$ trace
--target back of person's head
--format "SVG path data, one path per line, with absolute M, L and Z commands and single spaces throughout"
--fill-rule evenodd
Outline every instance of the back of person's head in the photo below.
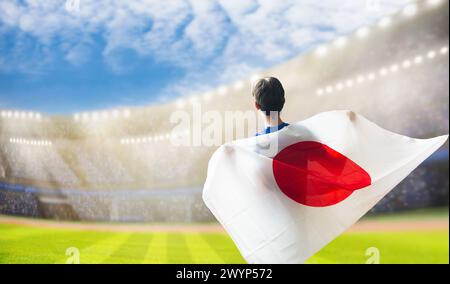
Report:
M 270 115 L 270 112 L 273 111 L 279 112 L 283 109 L 285 101 L 285 92 L 281 83 L 277 78 L 271 77 L 266 77 L 257 81 L 254 85 L 252 91 L 252 95 L 254 96 L 257 106 L 259 106 L 260 110 L 264 111 L 266 115 Z

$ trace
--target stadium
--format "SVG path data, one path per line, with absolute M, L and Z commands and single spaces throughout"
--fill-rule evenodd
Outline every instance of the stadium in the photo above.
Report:
M 192 139 L 194 134 L 188 129 L 172 132 L 171 114 L 175 110 L 184 110 L 192 114 L 193 107 L 200 105 L 202 111 L 246 111 L 252 107 L 250 89 L 254 80 L 266 76 L 275 76 L 283 82 L 289 103 L 284 111 L 286 121 L 300 121 L 320 112 L 338 109 L 350 109 L 391 131 L 412 137 L 425 138 L 449 133 L 449 119 L 448 1 L 419 1 L 392 15 L 387 16 L 372 26 L 362 27 L 351 34 L 310 50 L 281 64 L 210 91 L 154 105 L 108 109 L 64 115 L 55 115 L 15 109 L 0 109 L 0 263 L 66 263 L 66 249 L 73 247 L 79 249 L 82 263 L 240 263 L 244 261 L 231 240 L 202 201 L 202 188 L 205 181 L 209 159 L 218 146 L 174 146 L 169 142 L 175 135 Z M 388 195 L 360 222 L 312 258 L 309 263 L 365 263 L 367 247 L 379 247 L 382 252 L 381 263 L 449 263 L 448 237 L 449 167 L 448 142 Z M 254 135 L 252 130 L 237 134 L 232 129 L 223 135 L 230 141 Z M 418 249 L 412 252 L 408 249 L 413 245 Z

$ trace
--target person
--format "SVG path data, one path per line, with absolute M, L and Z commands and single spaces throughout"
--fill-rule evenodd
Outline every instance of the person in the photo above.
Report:
M 256 109 L 262 111 L 265 116 L 265 127 L 264 131 L 257 133 L 256 136 L 267 134 L 280 130 L 289 125 L 289 124 L 283 121 L 280 114 L 284 106 L 285 102 L 285 92 L 283 87 L 281 83 L 277 78 L 273 77 L 264 77 L 266 78 L 259 79 L 254 85 L 252 89 L 252 94 L 255 100 L 255 105 Z

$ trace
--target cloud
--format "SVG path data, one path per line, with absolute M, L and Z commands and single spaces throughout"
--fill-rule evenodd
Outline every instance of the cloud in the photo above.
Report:
M 99 48 L 105 63 L 114 72 L 123 72 L 134 65 L 121 53 L 132 54 L 134 59 L 149 57 L 158 62 L 176 65 L 186 71 L 186 78 L 165 90 L 166 93 L 183 89 L 194 79 L 207 82 L 202 88 L 228 80 L 236 79 L 253 70 L 267 67 L 292 57 L 311 47 L 340 35 L 348 33 L 363 25 L 371 23 L 383 15 L 395 12 L 410 0 L 380 0 L 374 1 L 336 0 L 305 0 L 301 1 L 287 0 L 280 1 L 266 0 L 174 0 L 167 1 L 151 0 L 79 0 L 79 10 L 72 11 L 66 9 L 66 0 L 12 0 L 0 2 L 0 39 L 9 32 L 14 31 L 18 34 L 34 38 L 42 50 L 59 48 L 67 62 L 76 66 L 81 66 L 88 61 L 91 55 L 90 49 Z M 5 56 L 23 59 L 24 56 L 17 53 L 28 52 L 25 47 L 19 50 L 11 50 L 0 59 L 0 71 L 6 60 Z M 103 45 L 92 44 L 93 38 L 99 38 Z M 37 44 L 23 41 L 29 46 Z M 366 3 L 376 3 L 375 7 Z

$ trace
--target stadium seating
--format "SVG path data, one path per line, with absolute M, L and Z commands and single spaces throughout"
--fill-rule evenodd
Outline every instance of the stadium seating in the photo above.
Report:
M 135 107 L 63 116 L 29 115 L 30 119 L 23 119 L 20 112 L 3 110 L 0 119 L 0 198 L 2 204 L 23 204 L 23 199 L 6 185 L 23 185 L 24 196 L 27 187 L 35 189 L 34 193 L 26 198 L 30 204 L 60 203 L 73 209 L 75 218 L 94 220 L 108 220 L 191 221 L 212 219 L 200 198 L 208 161 L 216 147 L 174 146 L 169 142 L 170 116 L 176 109 L 191 111 L 190 105 L 193 101 L 201 103 L 202 111 L 245 111 L 252 107 L 250 91 L 252 79 L 248 78 L 237 85 L 233 83 L 194 97 L 188 97 L 172 102 L 145 107 Z M 254 76 L 276 76 L 283 82 L 287 95 L 287 102 L 284 114 L 288 121 L 298 121 L 319 112 L 335 109 L 351 109 L 390 130 L 418 138 L 449 133 L 448 1 L 438 8 L 431 8 L 422 3 L 416 17 L 407 18 L 400 14 L 391 16 L 392 23 L 387 27 L 376 24 L 368 28 L 364 37 L 358 31 L 347 37 L 346 41 L 334 41 Z M 417 170 L 375 208 L 375 212 L 430 205 L 448 204 L 448 145 Z M 21 212 L 12 205 L 7 208 L 0 206 L 0 213 Z M 244 134 L 229 135 L 234 139 L 253 135 L 252 130 Z M 42 141 L 51 141 L 51 145 L 43 145 Z M 35 209 L 32 215 L 41 214 Z

